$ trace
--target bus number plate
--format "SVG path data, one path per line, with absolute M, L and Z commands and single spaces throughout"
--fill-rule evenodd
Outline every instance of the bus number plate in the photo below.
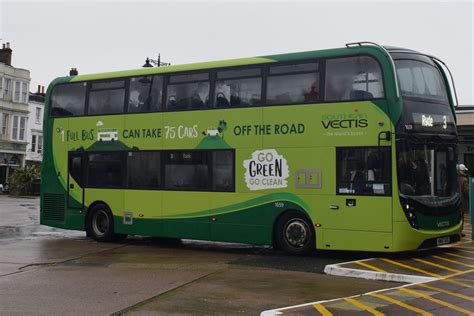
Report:
M 450 241 L 450 237 L 449 236 L 445 237 L 437 238 L 437 245 L 440 246 L 438 245 L 448 244 Z

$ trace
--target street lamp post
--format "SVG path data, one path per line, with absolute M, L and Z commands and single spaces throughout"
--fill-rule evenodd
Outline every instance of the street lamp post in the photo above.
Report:
M 149 58 L 149 57 L 146 58 L 145 63 L 142 67 L 148 68 L 149 67 L 153 67 L 154 64 L 156 67 L 165 66 L 169 66 L 172 64 L 170 63 L 163 62 L 162 63 L 160 54 L 158 54 L 158 58 L 157 60 Z

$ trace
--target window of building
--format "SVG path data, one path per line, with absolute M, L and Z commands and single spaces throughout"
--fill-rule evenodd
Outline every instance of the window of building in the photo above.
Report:
M 3 85 L 3 97 L 9 97 L 11 93 L 11 79 L 7 78 L 4 78 Z
M 122 113 L 124 109 L 125 93 L 125 80 L 109 80 L 111 81 L 92 82 L 90 91 L 89 98 L 88 114 L 94 115 L 107 114 Z
M 208 107 L 209 103 L 209 93 L 210 89 L 209 78 L 209 73 L 195 73 L 197 74 L 174 75 L 170 76 L 167 88 L 167 109 L 170 110 L 196 109 Z
M 42 154 L 43 142 L 43 137 L 42 135 L 38 135 L 37 153 L 40 154 Z
M 204 191 L 209 190 L 209 185 L 210 181 L 209 176 L 209 159 L 206 151 L 174 151 L 172 152 L 163 152 L 164 174 L 164 188 L 170 190 L 197 191 Z
M 319 63 L 313 63 L 295 64 L 270 67 L 269 75 L 267 81 L 267 104 L 286 104 L 299 103 L 318 102 L 320 95 Z
M 10 115 L 6 113 L 3 113 L 2 118 L 1 125 L 1 129 L 0 131 L 2 135 L 7 135 L 9 130 L 9 127 Z
M 35 120 L 36 124 L 40 124 L 41 122 L 41 107 L 36 107 L 35 118 Z
M 128 155 L 127 165 L 128 171 L 128 186 L 131 188 L 160 188 L 161 167 L 160 152 L 154 151 L 145 151 L 143 152 L 129 152 Z
M 21 85 L 21 82 L 17 81 L 15 81 L 14 84 L 14 94 L 13 101 L 20 102 Z
M 162 98 L 162 94 L 163 80 L 162 76 L 144 76 L 142 77 L 134 77 L 130 78 L 129 85 L 129 91 L 128 112 L 132 113 L 139 112 L 155 112 L 160 110 L 161 106 Z
M 341 147 L 336 149 L 336 161 L 337 194 L 344 195 L 391 195 L 391 151 L 390 147 Z
M 19 135 L 18 140 L 25 140 L 25 139 L 26 124 L 27 118 L 22 116 L 21 118 L 20 116 L 20 124 Z
M 59 85 L 55 87 L 52 93 L 51 101 L 52 105 L 50 115 L 57 117 L 63 117 L 80 115 L 84 114 L 85 103 L 86 93 L 86 88 L 87 84 L 83 82 L 80 83 L 66 84 Z
M 88 155 L 87 176 L 88 185 L 92 187 L 119 187 L 123 186 L 123 179 L 124 153 L 118 152 L 111 152 L 107 153 L 92 153 Z
M 212 186 L 213 186 L 212 191 L 231 192 L 235 190 L 234 185 L 234 152 L 229 150 L 224 150 L 220 151 L 212 151 L 212 158 L 213 166 L 212 173 L 213 177 Z
M 362 100 L 367 100 L 377 98 L 381 98 L 384 96 L 382 74 L 380 67 L 376 60 L 368 56 L 357 56 L 331 59 L 326 60 L 325 101 L 339 101 Z
M 21 102 L 26 103 L 28 103 L 28 84 L 24 82 L 22 82 L 21 85 L 22 89 L 21 90 Z
M 31 152 L 36 152 L 37 139 L 37 135 L 34 135 L 33 133 L 32 137 L 31 146 Z
M 14 115 L 13 118 L 12 134 L 12 138 L 13 140 L 17 140 L 18 139 L 19 121 L 19 116 Z
M 261 68 L 254 68 L 250 69 L 232 70 L 217 72 L 217 80 L 215 84 L 215 103 L 216 107 L 242 106 L 255 105 L 261 104 L 261 91 L 262 87 Z

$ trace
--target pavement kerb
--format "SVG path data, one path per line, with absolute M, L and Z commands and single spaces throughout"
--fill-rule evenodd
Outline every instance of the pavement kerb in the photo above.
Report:
M 351 263 L 371 260 L 374 258 L 369 258 L 371 259 L 358 260 L 336 264 L 326 265 L 324 272 L 329 275 L 357 278 L 373 280 L 378 280 L 391 282 L 410 283 L 412 284 L 417 283 L 424 283 L 433 281 L 438 280 L 438 278 L 413 275 L 391 273 L 349 268 L 342 267 L 342 265 L 346 265 Z

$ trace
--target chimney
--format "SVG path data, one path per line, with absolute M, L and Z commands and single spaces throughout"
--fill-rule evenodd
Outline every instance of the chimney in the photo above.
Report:
M 40 94 L 41 92 L 41 85 L 38 85 L 37 94 Z
M 2 49 L 0 49 L 0 63 L 3 63 L 9 66 L 11 66 L 12 53 L 12 49 L 10 48 L 10 44 L 8 41 L 7 43 L 2 45 Z
M 41 86 L 41 94 L 44 95 L 45 93 L 45 86 Z
M 70 73 L 69 71 L 69 76 L 77 76 L 78 74 L 77 68 L 71 68 Z

